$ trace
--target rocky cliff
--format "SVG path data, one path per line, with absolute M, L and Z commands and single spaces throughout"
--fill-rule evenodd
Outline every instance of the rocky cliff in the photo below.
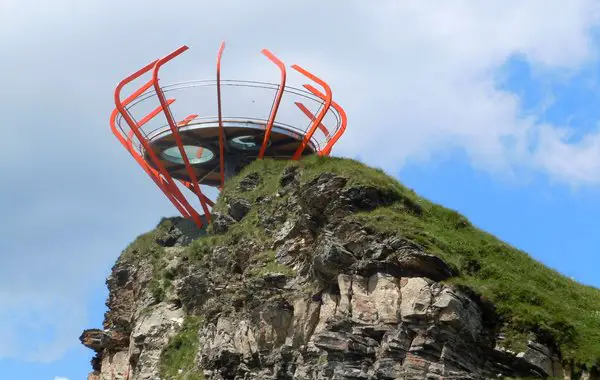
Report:
M 156 229 L 138 238 L 121 255 L 107 280 L 109 296 L 103 328 L 83 331 L 82 343 L 96 352 L 88 379 L 470 379 L 522 377 L 597 378 L 600 359 L 600 291 L 571 281 L 548 269 L 517 250 L 478 230 L 459 214 L 426 201 L 382 173 L 350 160 L 310 158 L 299 163 L 266 161 L 254 163 L 228 183 L 217 204 L 213 222 L 205 233 L 181 218 L 163 219 Z

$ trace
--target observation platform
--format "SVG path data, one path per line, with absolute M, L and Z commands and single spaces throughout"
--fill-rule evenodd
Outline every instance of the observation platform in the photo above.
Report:
M 159 84 L 159 72 L 162 66 L 188 49 L 185 45 L 166 56 L 152 62 L 120 82 L 115 91 L 115 107 L 110 120 L 111 130 L 120 142 L 184 217 L 193 220 L 200 228 L 210 221 L 210 208 L 215 204 L 201 191 L 201 186 L 223 187 L 225 181 L 254 160 L 266 158 L 286 160 L 297 160 L 306 155 L 328 155 L 345 130 L 347 122 L 345 112 L 332 98 L 332 91 L 326 82 L 298 65 L 291 65 L 295 71 L 322 88 L 318 89 L 311 84 L 304 84 L 301 89 L 286 85 L 287 73 L 285 64 L 266 48 L 261 51 L 278 69 L 280 78 L 279 83 L 221 79 L 221 61 L 225 45 L 222 43 L 217 56 L 216 80 L 200 80 L 164 85 Z M 124 87 L 151 72 L 151 78 L 125 98 L 121 96 Z M 199 201 L 203 214 L 197 212 L 181 190 L 186 188 L 191 191 Z
M 181 138 L 184 150 L 200 184 L 211 186 L 217 186 L 221 185 L 219 150 L 219 122 L 212 117 L 205 120 L 196 120 L 178 130 Z M 224 168 L 225 178 L 235 175 L 246 165 L 257 159 L 261 146 L 268 120 L 232 119 L 222 120 L 223 131 L 225 138 L 225 157 Z M 149 137 L 150 147 L 159 158 L 162 164 L 172 177 L 188 182 L 192 180 L 187 172 L 184 160 L 169 127 L 166 126 Z M 275 124 L 271 130 L 271 134 L 264 153 L 264 157 L 290 160 L 302 141 L 303 134 L 292 127 Z M 311 141 L 304 150 L 302 156 L 313 154 L 317 151 L 317 142 Z M 149 152 L 144 152 L 144 158 L 151 163 Z

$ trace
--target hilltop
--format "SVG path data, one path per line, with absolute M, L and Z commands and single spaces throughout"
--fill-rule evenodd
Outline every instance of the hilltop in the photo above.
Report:
M 104 329 L 84 331 L 82 342 L 99 353 L 93 362 L 94 374 L 133 379 L 264 379 L 349 379 L 536 377 L 595 378 L 600 364 L 600 290 L 580 284 L 539 263 L 526 254 L 474 226 L 461 214 L 426 200 L 381 171 L 347 159 L 311 157 L 300 162 L 256 161 L 227 183 L 218 200 L 212 225 L 204 232 L 178 217 L 165 219 L 154 230 L 137 238 L 122 254 L 107 281 L 110 293 Z

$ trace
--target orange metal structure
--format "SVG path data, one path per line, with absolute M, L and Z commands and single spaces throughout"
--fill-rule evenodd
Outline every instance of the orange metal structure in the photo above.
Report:
M 253 160 L 267 158 L 297 160 L 308 154 L 328 155 L 346 129 L 347 118 L 343 108 L 333 101 L 331 89 L 326 82 L 298 65 L 290 66 L 297 72 L 323 88 L 322 92 L 310 84 L 303 85 L 304 89 L 286 86 L 287 74 L 285 64 L 266 48 L 261 53 L 278 67 L 280 74 L 279 84 L 247 81 L 221 80 L 221 62 L 225 45 L 223 41 L 218 51 L 216 63 L 216 81 L 195 81 L 165 86 L 159 83 L 160 68 L 187 50 L 185 45 L 165 56 L 150 63 L 124 79 L 117 85 L 114 95 L 115 108 L 110 117 L 110 126 L 113 134 L 183 216 L 201 228 L 211 221 L 210 209 L 215 204 L 202 192 L 201 185 L 223 188 L 226 179 Z M 191 98 L 193 107 L 183 113 L 173 108 L 179 103 L 174 97 L 167 98 L 166 92 L 197 90 L 199 94 L 212 87 L 216 88 L 216 107 L 208 106 L 209 100 L 202 102 L 201 96 Z M 233 105 L 240 105 L 242 116 L 223 113 L 223 89 L 228 89 Z M 150 79 L 123 99 L 121 93 L 124 87 L 145 75 L 150 73 Z M 254 106 L 257 100 L 273 99 L 270 107 L 258 108 L 259 117 L 246 110 Z M 181 191 L 180 186 L 191 191 L 199 203 L 202 214 L 195 209 Z M 297 128 L 307 117 L 310 122 L 305 129 Z M 152 129 L 148 125 L 159 122 L 159 127 Z M 152 102 L 150 109 L 138 110 Z M 235 90 L 242 91 L 242 95 L 236 96 Z M 161 113 L 166 123 L 159 121 Z M 268 96 L 264 92 L 275 93 Z

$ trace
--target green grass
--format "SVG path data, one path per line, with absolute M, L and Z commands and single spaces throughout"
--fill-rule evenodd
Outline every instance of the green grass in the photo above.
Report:
M 226 182 L 224 190 L 220 195 L 219 199 L 215 207 L 215 211 L 223 212 L 228 198 L 243 198 L 248 200 L 253 203 L 260 197 L 269 196 L 273 196 L 280 186 L 279 183 L 280 175 L 287 166 L 294 165 L 287 161 L 266 159 L 255 161 L 253 164 L 246 167 L 237 176 L 233 177 Z M 239 188 L 240 183 L 245 177 L 254 172 L 258 173 L 261 179 L 259 185 L 252 191 L 243 192 Z
M 255 255 L 250 258 L 250 265 L 247 270 L 247 274 L 253 277 L 261 277 L 273 273 L 280 273 L 284 275 L 292 277 L 296 274 L 294 270 L 287 266 L 279 263 L 276 260 L 275 252 L 271 250 L 267 250 Z
M 198 370 L 195 361 L 199 346 L 198 332 L 202 323 L 202 318 L 195 316 L 186 316 L 183 324 L 179 332 L 169 340 L 168 344 L 161 355 L 159 367 L 161 378 L 165 379 L 182 380 L 204 380 L 202 372 Z
M 152 278 L 148 286 L 152 295 L 157 303 L 164 300 L 171 286 L 171 282 L 176 275 L 166 270 L 167 263 L 166 250 L 156 241 L 171 228 L 172 223 L 169 219 L 163 218 L 154 230 L 139 236 L 125 249 L 120 258 L 121 261 L 135 260 L 148 260 L 152 267 Z
M 123 252 L 120 258 L 121 261 L 125 261 L 141 255 L 146 256 L 160 256 L 164 251 L 163 247 L 156 243 L 156 230 L 143 234 L 137 237 Z
M 195 240 L 187 247 L 184 254 L 193 261 L 197 262 L 202 260 L 203 258 L 211 253 L 213 248 L 223 241 L 225 240 L 222 235 L 208 235 Z
M 287 167 L 299 167 L 301 171 L 301 183 L 308 182 L 324 172 L 334 173 L 348 179 L 347 187 L 356 186 L 372 186 L 387 191 L 396 193 L 402 196 L 416 196 L 414 191 L 407 189 L 396 181 L 391 181 L 389 176 L 379 169 L 368 168 L 357 161 L 339 158 L 327 157 L 309 156 L 300 161 L 287 161 L 266 159 L 256 161 L 246 167 L 236 176 L 227 181 L 216 208 L 217 211 L 222 211 L 228 197 L 244 198 L 252 202 L 261 197 L 274 195 L 280 187 L 280 182 L 281 175 Z M 246 192 L 240 191 L 238 187 L 241 181 L 251 173 L 258 173 L 261 178 L 261 182 L 256 189 Z
M 428 252 L 440 256 L 460 274 L 446 282 L 470 289 L 495 305 L 497 311 L 504 323 L 503 332 L 506 338 L 502 343 L 507 348 L 521 352 L 533 332 L 539 339 L 553 341 L 559 346 L 564 359 L 571 361 L 576 366 L 600 365 L 600 290 L 580 284 L 541 264 L 525 253 L 505 243 L 472 225 L 467 219 L 455 211 L 435 204 L 421 197 L 381 171 L 348 159 L 310 157 L 298 162 L 263 160 L 252 163 L 237 176 L 228 181 L 215 207 L 216 211 L 224 212 L 228 198 L 244 198 L 256 205 L 242 221 L 231 226 L 228 233 L 203 237 L 194 241 L 185 254 L 194 262 L 207 257 L 216 245 L 245 244 L 251 240 L 266 248 L 251 258 L 247 275 L 260 276 L 270 272 L 280 272 L 293 275 L 292 269 L 277 264 L 273 252 L 268 250 L 269 237 L 259 225 L 259 208 L 264 212 L 274 210 L 288 196 L 274 197 L 280 189 L 280 177 L 288 166 L 299 166 L 302 184 L 308 182 L 324 172 L 329 172 L 348 178 L 347 186 L 373 186 L 395 195 L 399 202 L 367 212 L 353 214 L 348 216 L 382 233 L 395 234 L 419 244 Z M 156 238 L 168 229 L 169 220 L 161 222 L 155 231 L 142 235 L 125 250 L 121 261 L 140 254 L 149 256 L 154 269 L 155 279 L 150 285 L 157 299 L 162 299 L 170 283 L 169 274 L 165 273 L 164 249 L 156 243 Z M 160 370 L 177 367 L 182 362 L 190 363 L 191 352 L 197 349 L 189 338 L 195 334 L 189 323 L 164 355 L 165 366 Z M 241 179 L 253 172 L 258 172 L 262 180 L 255 190 L 243 192 L 238 187 Z M 262 197 L 271 197 L 271 201 L 257 206 L 255 202 Z M 197 375 L 176 378 L 198 379 Z
M 326 172 L 333 173 L 346 178 L 348 181 L 345 187 L 358 186 L 372 186 L 386 191 L 393 192 L 401 196 L 415 196 L 414 191 L 406 188 L 396 181 L 391 179 L 382 169 L 370 168 L 359 162 L 354 160 L 332 157 L 326 157 L 310 156 L 305 159 L 295 164 L 302 168 L 302 173 L 301 182 L 305 183 L 315 178 L 322 173 Z
M 381 207 L 369 212 L 353 214 L 351 217 L 383 233 L 396 234 L 420 244 L 425 250 L 442 258 L 457 270 L 459 276 L 448 281 L 458 286 L 469 288 L 494 304 L 505 324 L 504 331 L 506 338 L 503 344 L 513 350 L 524 349 L 529 332 L 534 332 L 539 338 L 553 340 L 560 348 L 564 359 L 571 360 L 580 365 L 600 364 L 600 290 L 580 284 L 541 264 L 525 253 L 499 240 L 493 236 L 475 227 L 464 217 L 455 211 L 435 204 L 419 196 L 380 170 L 372 169 L 358 162 L 346 159 L 310 157 L 299 162 L 287 162 L 266 160 L 254 162 L 227 183 L 218 207 L 222 207 L 227 197 L 244 197 L 252 202 L 262 196 L 273 196 L 280 186 L 279 180 L 285 168 L 295 164 L 301 168 L 301 182 L 305 183 L 324 172 L 331 172 L 347 178 L 347 186 L 373 186 L 396 195 L 401 200 L 387 207 Z M 257 171 L 263 180 L 255 190 L 241 193 L 237 187 L 244 176 Z M 250 214 L 250 221 L 241 229 L 251 229 L 256 225 Z
M 527 331 L 532 331 L 541 337 L 551 336 L 560 347 L 563 356 L 580 363 L 589 365 L 600 362 L 600 317 L 596 314 L 600 307 L 600 290 L 580 284 L 537 262 L 525 253 L 502 242 L 493 236 L 474 227 L 457 225 L 455 212 L 420 199 L 423 212 L 420 216 L 410 215 L 392 206 L 378 209 L 372 212 L 355 215 L 356 219 L 381 231 L 397 233 L 420 244 L 429 251 L 441 257 L 461 273 L 449 282 L 470 288 L 495 304 L 500 315 L 506 320 L 507 347 L 517 350 L 524 348 Z

